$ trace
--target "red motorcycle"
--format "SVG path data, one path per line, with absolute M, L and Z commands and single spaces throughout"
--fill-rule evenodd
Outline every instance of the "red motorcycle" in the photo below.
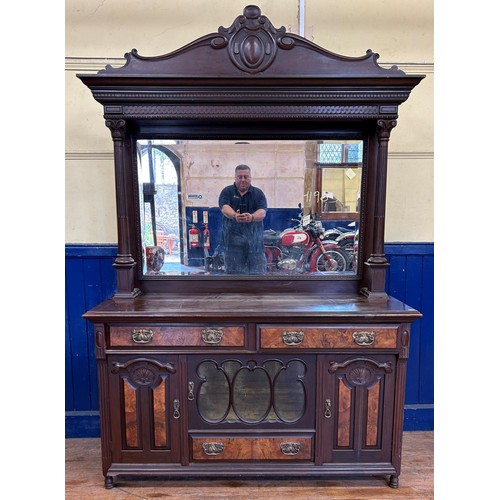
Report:
M 280 232 L 270 229 L 264 231 L 264 243 L 269 273 L 278 270 L 295 271 L 300 273 L 315 272 L 343 272 L 347 270 L 350 259 L 347 253 L 334 241 L 323 242 L 325 230 L 320 221 L 312 220 L 308 217 L 303 217 L 301 213 L 300 218 L 289 220 L 298 224 L 293 228 L 288 228 Z

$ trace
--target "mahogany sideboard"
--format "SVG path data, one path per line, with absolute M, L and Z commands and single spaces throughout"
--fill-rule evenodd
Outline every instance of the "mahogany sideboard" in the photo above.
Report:
M 249 4 L 233 24 L 164 56 L 142 57 L 133 49 L 122 68 L 107 67 L 94 75 L 78 75 L 104 109 L 104 117 L 114 143 L 118 241 L 116 294 L 83 315 L 93 323 L 100 394 L 102 461 L 106 487 L 112 487 L 120 476 L 281 476 L 388 475 L 390 487 L 397 487 L 400 472 L 406 366 L 409 350 L 410 326 L 421 314 L 385 293 L 384 231 L 388 141 L 398 118 L 398 108 L 424 76 L 409 76 L 396 67 L 380 68 L 372 51 L 358 58 L 339 56 L 281 28 L 276 29 L 257 7 Z M 331 267 L 315 273 L 296 256 L 301 251 L 298 242 L 274 270 L 262 276 L 231 276 L 209 267 L 210 245 L 200 249 L 190 237 L 200 219 L 215 239 L 219 212 L 208 189 L 234 169 L 234 150 L 256 168 L 269 196 L 268 223 L 278 224 L 278 217 L 293 208 L 286 198 L 297 190 L 303 203 L 303 229 L 311 217 L 324 239 L 326 225 L 352 221 L 353 233 L 349 267 Z M 178 199 L 178 226 L 168 248 L 159 248 L 166 238 L 156 229 L 165 213 L 158 210 L 160 186 L 154 174 L 144 181 L 142 169 L 159 156 L 177 172 L 178 189 L 168 203 Z M 326 184 L 329 174 L 338 172 L 344 188 L 354 179 L 360 183 L 342 211 L 320 202 L 328 198 Z M 178 249 L 180 272 L 151 267 L 146 255 L 152 247 L 163 255 Z M 337 242 L 317 243 L 317 252 L 334 255 Z M 273 156 L 285 150 L 288 159 L 273 165 L 266 155 L 272 145 Z M 342 158 L 322 161 L 327 146 L 342 152 Z M 298 184 L 291 184 L 292 168 L 305 172 Z M 286 187 L 273 199 L 272 182 Z

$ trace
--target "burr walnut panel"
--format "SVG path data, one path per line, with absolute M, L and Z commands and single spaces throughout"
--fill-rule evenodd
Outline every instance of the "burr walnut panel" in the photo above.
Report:
M 365 325 L 361 327 L 343 326 L 330 327 L 326 326 L 311 327 L 305 326 L 260 326 L 260 347 L 264 349 L 287 348 L 326 349 L 338 348 L 357 349 L 367 348 L 390 349 L 397 349 L 397 326 Z
M 138 325 L 129 325 L 125 326 L 110 326 L 110 347 L 180 347 L 245 347 L 245 326 L 207 325 L 203 326 L 181 325 L 158 326 Z
M 278 437 L 241 436 L 222 437 L 218 435 L 211 436 L 192 437 L 192 456 L 194 461 L 252 460 L 312 460 L 313 436 L 303 436 L 285 435 Z

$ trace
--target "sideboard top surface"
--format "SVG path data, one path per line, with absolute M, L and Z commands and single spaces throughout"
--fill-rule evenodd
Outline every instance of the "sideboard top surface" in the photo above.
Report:
M 387 300 L 376 301 L 370 300 L 363 296 L 328 294 L 323 295 L 291 294 L 220 293 L 199 293 L 181 294 L 149 293 L 131 299 L 110 298 L 86 313 L 84 317 L 94 322 L 105 321 L 128 321 L 138 319 L 151 321 L 168 319 L 172 321 L 184 319 L 201 321 L 205 319 L 230 320 L 249 318 L 257 318 L 261 321 L 284 320 L 304 320 L 332 318 L 332 320 L 355 319 L 362 321 L 413 321 L 421 317 L 421 313 L 398 300 L 391 297 Z

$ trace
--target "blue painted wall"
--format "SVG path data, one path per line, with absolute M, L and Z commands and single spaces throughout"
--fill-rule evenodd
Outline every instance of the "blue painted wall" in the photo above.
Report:
M 405 401 L 405 430 L 432 430 L 434 426 L 434 414 L 433 410 L 434 396 L 434 245 L 430 243 L 408 244 L 393 244 L 385 245 L 386 256 L 390 264 L 386 286 L 387 293 L 420 311 L 424 316 L 412 324 L 410 346 L 410 354 L 408 362 Z
M 116 245 L 66 245 L 66 252 L 66 420 L 66 437 L 99 437 L 99 414 L 97 373 L 91 324 L 82 318 L 83 313 L 103 300 L 112 296 L 116 286 L 115 270 L 112 266 L 117 250 Z M 433 309 L 434 273 L 434 245 L 430 243 L 409 244 L 405 243 L 386 244 L 386 253 L 390 264 L 387 282 L 387 292 L 422 312 L 424 316 L 412 325 L 405 404 L 405 430 L 433 430 L 434 375 L 433 357 L 434 351 L 434 313 Z

